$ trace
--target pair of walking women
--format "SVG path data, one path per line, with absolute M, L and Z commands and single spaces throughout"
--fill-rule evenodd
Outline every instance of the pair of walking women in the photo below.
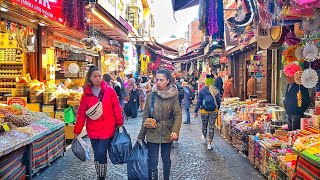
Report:
M 170 177 L 171 162 L 170 153 L 173 140 L 178 140 L 182 120 L 181 109 L 179 104 L 178 93 L 177 89 L 173 83 L 173 79 L 169 71 L 165 70 L 159 70 L 156 76 L 156 85 L 152 87 L 152 92 L 147 95 L 142 124 L 138 139 L 147 141 L 148 154 L 149 158 L 149 179 L 158 179 L 158 164 L 159 150 L 161 150 L 161 155 L 163 163 L 163 175 L 166 180 Z M 85 123 L 86 125 L 86 129 L 91 142 L 94 154 L 94 162 L 97 175 L 100 180 L 106 179 L 107 169 L 107 152 L 110 146 L 111 140 L 115 132 L 116 127 L 123 125 L 122 111 L 116 93 L 112 87 L 108 86 L 102 77 L 101 71 L 96 67 L 90 67 L 86 77 L 86 83 L 84 87 L 84 93 L 81 100 L 74 132 L 75 136 L 78 136 L 82 130 Z M 96 120 L 90 119 L 85 112 L 99 101 L 99 96 L 103 105 L 103 115 Z M 149 129 L 143 126 L 145 120 L 152 116 L 157 122 L 157 127 L 153 129 Z M 154 93 L 154 112 L 151 116 L 151 98 Z

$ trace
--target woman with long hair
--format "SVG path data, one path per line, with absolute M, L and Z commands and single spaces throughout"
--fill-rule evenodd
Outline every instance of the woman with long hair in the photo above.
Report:
M 158 179 L 158 166 L 159 150 L 161 147 L 161 154 L 163 165 L 163 175 L 165 180 L 169 180 L 171 165 L 171 160 L 170 155 L 172 143 L 173 141 L 178 140 L 182 119 L 181 109 L 179 103 L 178 95 L 178 91 L 174 82 L 173 78 L 168 70 L 159 70 L 156 75 L 156 85 L 154 85 L 152 89 L 152 93 L 147 94 L 146 103 L 143 115 L 143 120 L 140 132 L 138 136 L 138 140 L 141 141 L 145 139 L 147 142 L 148 155 L 149 160 L 148 164 L 149 168 L 149 179 Z M 156 120 L 156 126 L 152 127 L 146 126 L 145 122 L 151 119 L 155 122 Z
M 149 93 L 151 89 L 151 86 L 149 81 L 147 77 L 146 76 L 142 76 L 138 88 L 140 91 L 139 95 L 139 99 L 140 107 L 141 111 L 143 111 L 145 107 L 145 104 L 147 93 Z
M 84 87 L 84 93 L 81 99 L 76 122 L 74 129 L 75 138 L 80 134 L 82 130 L 84 125 L 86 124 L 86 129 L 88 136 L 90 139 L 94 154 L 94 162 L 97 175 L 99 180 L 103 180 L 106 178 L 107 168 L 107 152 L 109 148 L 112 138 L 115 132 L 116 126 L 122 126 L 123 122 L 122 113 L 119 101 L 115 92 L 112 87 L 108 86 L 104 80 L 103 82 L 101 71 L 96 66 L 91 66 L 87 73 Z M 97 104 L 100 100 L 102 103 L 102 115 L 99 117 L 92 118 L 91 114 L 87 115 L 86 111 Z

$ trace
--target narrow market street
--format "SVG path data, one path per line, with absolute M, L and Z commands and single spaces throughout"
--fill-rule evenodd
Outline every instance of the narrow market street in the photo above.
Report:
M 207 150 L 207 146 L 202 142 L 201 135 L 201 130 L 200 117 L 193 119 L 190 125 L 183 124 L 181 128 L 181 135 L 178 143 L 175 143 L 171 153 L 172 157 L 172 164 L 171 179 L 195 180 L 232 179 L 260 180 L 264 178 L 259 171 L 255 169 L 248 159 L 240 154 L 228 143 L 224 140 L 218 132 L 215 133 L 213 150 Z M 71 148 L 68 147 L 64 156 L 54 161 L 50 167 L 46 168 L 33 177 L 34 180 L 91 180 L 96 178 L 93 162 L 82 162 L 73 155 Z M 108 174 L 107 179 L 116 180 L 123 180 L 127 179 L 126 164 L 122 165 L 112 165 L 108 158 Z M 141 113 L 137 118 L 127 120 L 125 126 L 132 139 L 133 145 L 136 141 L 136 138 L 139 131 L 142 117 Z M 162 167 L 160 166 L 159 176 L 162 175 Z M 86 142 L 89 142 L 89 139 L 85 138 Z

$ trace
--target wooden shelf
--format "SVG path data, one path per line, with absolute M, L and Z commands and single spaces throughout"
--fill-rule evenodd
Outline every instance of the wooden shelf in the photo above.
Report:
M 23 62 L 19 62 L 10 61 L 6 62 L 0 62 L 0 65 L 23 65 Z

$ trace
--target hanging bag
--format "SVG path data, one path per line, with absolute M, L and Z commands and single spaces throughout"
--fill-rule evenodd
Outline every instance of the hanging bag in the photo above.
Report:
M 98 98 L 99 100 L 96 104 L 89 108 L 86 112 L 87 117 L 93 120 L 97 120 L 98 119 L 102 116 L 103 112 L 102 99 L 104 95 L 104 93 L 100 93 Z
M 78 158 L 82 161 L 84 162 L 89 161 L 90 161 L 90 149 L 89 145 L 86 144 L 81 137 L 78 137 L 72 141 L 72 151 L 75 155 Z
M 131 179 L 147 180 L 149 179 L 148 172 L 148 151 L 146 145 L 146 144 L 143 140 L 141 143 L 138 141 L 137 141 L 134 146 L 130 154 L 129 161 L 128 159 L 127 165 L 127 169 L 128 179 L 131 180 Z
M 121 127 L 118 127 L 117 128 L 114 136 L 111 143 L 109 154 L 110 159 L 113 164 L 122 164 L 127 162 L 129 158 L 130 153 L 132 148 L 132 145 L 130 136 L 127 132 L 125 128 L 126 127 L 121 126 Z M 121 132 L 120 129 L 120 128 L 121 128 Z
M 65 123 L 69 124 L 70 123 L 74 123 L 76 121 L 76 117 L 72 106 L 68 106 L 70 107 L 64 109 L 64 119 Z

